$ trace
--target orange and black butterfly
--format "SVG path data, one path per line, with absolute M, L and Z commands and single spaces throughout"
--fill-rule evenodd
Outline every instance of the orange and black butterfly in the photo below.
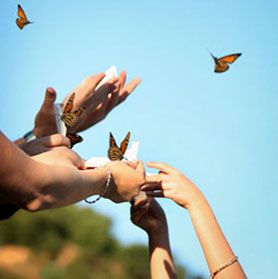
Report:
M 73 148 L 74 145 L 83 141 L 83 138 L 79 135 L 77 134 L 67 133 L 67 135 L 66 135 L 69 139 L 71 144 L 71 148 Z
M 26 25 L 33 23 L 28 20 L 26 15 L 21 6 L 18 3 L 18 14 L 17 12 L 18 18 L 16 19 L 16 23 L 18 27 L 22 30 Z
M 77 123 L 78 119 L 78 118 L 82 112 L 82 109 L 80 108 L 77 110 L 73 112 L 71 111 L 73 107 L 73 103 L 75 95 L 75 93 L 72 93 L 72 94 L 68 100 L 64 109 L 63 113 L 61 117 L 61 119 L 65 124 L 67 127 L 71 127 L 75 125 Z
M 227 64 L 232 64 L 240 55 L 241 57 L 241 53 L 237 53 L 224 56 L 220 58 L 215 57 L 214 55 L 210 53 L 215 63 L 215 67 L 214 72 L 219 73 L 221 73 L 227 71 L 229 69 L 229 65 Z
M 108 153 L 108 157 L 111 161 L 122 160 L 124 157 L 124 153 L 126 152 L 130 137 L 130 132 L 128 132 L 126 136 L 122 142 L 121 143 L 120 147 L 119 148 L 111 132 L 110 133 L 109 146 Z

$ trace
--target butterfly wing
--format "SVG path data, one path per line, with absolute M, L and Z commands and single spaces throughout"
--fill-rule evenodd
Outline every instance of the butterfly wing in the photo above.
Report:
M 71 144 L 71 148 L 76 144 L 82 142 L 83 140 L 83 139 L 80 135 L 76 134 L 74 134 L 68 133 L 67 136 L 69 139 Z
M 24 11 L 20 5 L 18 5 L 18 12 L 17 14 L 19 18 L 16 19 L 16 23 L 18 27 L 22 30 L 25 26 L 31 23 L 27 18 L 27 17 Z
M 124 159 L 123 158 L 123 155 L 114 138 L 111 132 L 110 133 L 109 142 L 108 157 L 111 161 L 120 160 Z
M 221 73 L 227 71 L 229 69 L 229 65 L 226 63 L 222 63 L 218 62 L 216 63 L 215 64 L 215 70 L 213 70 L 217 73 Z
M 241 56 L 241 53 L 235 53 L 237 54 L 232 54 L 219 58 L 218 57 L 218 62 L 222 63 L 220 62 L 222 62 L 226 63 L 231 64 L 234 62 L 235 62 L 236 59 Z
M 78 109 L 77 111 L 71 112 L 72 108 L 73 108 L 73 104 L 75 96 L 75 93 L 72 93 L 72 94 L 68 100 L 64 109 L 63 113 L 61 117 L 62 121 L 64 122 L 67 127 L 71 127 L 75 125 L 78 120 L 80 113 L 81 115 L 82 109 Z
M 125 151 L 126 152 L 130 137 L 130 132 L 128 132 L 126 136 L 122 142 L 121 141 L 120 149 L 122 154 L 124 155 Z
M 18 13 L 17 14 L 19 18 L 26 22 L 28 21 L 27 18 L 27 17 L 24 11 L 20 5 L 18 3 Z
M 72 110 L 73 106 L 73 102 L 75 97 L 75 93 L 72 93 L 66 104 L 64 109 L 63 114 L 68 113 Z
M 17 26 L 22 30 L 23 29 L 25 25 L 23 21 L 21 19 L 17 18 L 16 21 Z

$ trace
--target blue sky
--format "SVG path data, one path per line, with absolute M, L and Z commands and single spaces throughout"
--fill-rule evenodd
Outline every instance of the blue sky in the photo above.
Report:
M 107 154 L 108 134 L 111 130 L 117 139 L 122 139 L 129 129 L 132 133 L 132 139 L 140 141 L 140 157 L 144 162 L 151 160 L 164 161 L 176 167 L 193 180 L 206 195 L 226 236 L 250 278 L 272 278 L 276 272 L 275 261 L 277 257 L 277 207 L 278 123 L 277 55 L 278 38 L 277 1 L 184 1 L 180 0 L 164 1 L 126 1 L 122 0 L 92 1 L 88 0 L 72 1 L 3 0 L 0 4 L 1 66 L 0 70 L 1 94 L 0 128 L 12 141 L 32 128 L 34 117 L 41 103 L 47 86 L 56 87 L 59 101 L 85 77 L 93 73 L 104 71 L 112 65 L 117 65 L 119 70 L 126 69 L 129 78 L 140 76 L 143 82 L 128 100 L 114 111 L 101 123 L 81 134 L 86 140 L 75 149 L 85 158 Z M 196 273 L 208 274 L 204 258 L 187 213 L 170 201 L 160 201 L 168 217 L 173 251 L 179 261 Z M 129 222 L 129 204 L 116 205 L 102 199 L 94 208 L 113 217 L 115 234 L 125 243 L 141 242 L 146 244 L 146 235 Z M 243 52 L 242 56 L 233 64 L 228 72 L 218 75 L 213 73 L 213 62 L 207 50 L 219 56 L 235 52 Z M 33 24 L 28 26 L 22 31 L 17 28 L 15 21 L 18 2 L 22 5 Z

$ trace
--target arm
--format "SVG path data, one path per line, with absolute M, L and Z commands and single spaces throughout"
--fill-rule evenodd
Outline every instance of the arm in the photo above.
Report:
M 133 223 L 144 230 L 148 234 L 149 242 L 150 265 L 151 275 L 151 279 L 169 278 L 171 279 L 176 278 L 176 273 L 175 268 L 172 257 L 168 233 L 168 229 L 166 217 L 162 209 L 154 199 L 149 198 L 139 201 L 135 201 L 131 208 L 131 219 Z
M 30 157 L 20 150 L 16 145 L 12 143 L 0 132 L 0 144 L 2 152 L 0 159 L 1 164 L 0 175 L 1 202 L 14 204 L 31 211 L 35 211 L 43 209 L 61 206 L 76 202 L 90 195 L 99 193 L 101 185 L 105 183 L 107 176 L 107 171 L 104 169 L 98 169 L 91 171 L 82 171 L 78 169 L 83 163 L 80 157 L 72 151 L 66 148 L 57 148 L 49 152 L 42 153 L 41 155 Z
M 108 178 L 109 174 L 107 168 L 103 167 L 94 169 L 84 169 L 84 161 L 73 151 L 65 147 L 60 147 L 54 148 L 47 152 L 31 157 L 27 155 L 1 133 L 0 134 L 0 147 L 2 151 L 0 159 L 0 202 L 4 204 L 14 204 L 20 208 L 24 208 L 30 211 L 36 211 L 51 208 L 65 206 L 82 200 L 92 195 L 101 194 Z M 145 177 L 143 164 L 139 163 L 135 170 L 123 162 L 112 162 L 107 165 L 111 172 L 112 180 L 107 193 L 106 197 L 116 202 L 120 202 L 130 200 L 139 192 L 139 188 L 144 182 Z
M 234 254 L 225 237 L 207 201 L 199 189 L 187 178 L 175 169 L 164 163 L 149 163 L 148 166 L 159 169 L 159 175 L 150 176 L 146 179 L 150 184 L 143 187 L 147 194 L 154 197 L 163 197 L 170 198 L 179 205 L 188 210 L 197 235 L 205 255 L 212 278 L 247 278 L 240 264 L 236 259 Z M 213 275 L 217 270 L 226 265 L 229 264 L 227 267 Z
M 214 215 L 212 210 L 204 196 L 200 193 L 193 204 L 187 208 L 188 210 L 197 235 L 205 255 L 211 274 L 212 274 L 216 271 L 221 267 L 228 263 L 236 257 L 225 237 Z M 231 276 L 234 278 L 246 278 L 240 263 L 237 261 L 228 267 L 224 269 L 215 276 L 215 278 L 230 278 Z

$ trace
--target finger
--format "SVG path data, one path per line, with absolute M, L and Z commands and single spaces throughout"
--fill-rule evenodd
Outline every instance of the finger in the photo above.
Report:
M 151 168 L 155 168 L 164 173 L 168 174 L 174 171 L 176 171 L 176 169 L 165 163 L 161 162 L 149 162 L 148 161 L 147 166 Z
M 135 163 L 132 161 L 127 160 L 127 161 L 124 162 L 129 166 L 134 169 L 137 169 L 138 163 Z
M 117 78 L 112 78 L 111 81 L 108 82 L 104 84 L 93 93 L 82 105 L 85 108 L 92 110 L 96 109 L 96 107 L 104 102 L 108 102 L 109 96 L 108 98 L 108 93 L 113 91 L 116 88 Z
M 84 98 L 88 97 L 95 89 L 98 85 L 103 79 L 105 77 L 105 73 L 99 73 L 90 76 L 84 79 L 80 85 L 78 86 L 76 91 L 81 91 L 79 95 Z M 82 91 L 81 89 L 82 87 Z
M 85 161 L 74 151 L 70 149 L 67 149 L 67 154 L 66 154 L 67 156 L 75 166 L 76 167 L 79 169 L 84 169 L 85 167 Z
M 140 190 L 145 192 L 145 193 L 149 191 L 153 191 L 162 190 L 162 188 L 161 184 L 147 184 L 149 185 L 145 185 L 140 188 Z
M 119 99 L 120 97 L 119 103 L 123 102 L 132 92 L 141 82 L 141 79 L 140 78 L 136 78 L 131 81 L 125 86 L 120 90 Z
M 136 167 L 136 170 L 141 173 L 145 176 L 145 170 L 144 165 L 142 161 L 139 161 Z
M 160 174 L 155 174 L 151 175 L 147 175 L 145 180 L 147 184 L 148 183 L 161 183 L 162 179 Z
M 80 160 L 78 168 L 82 170 L 85 170 L 86 168 L 86 160 L 85 160 L 81 158 L 81 160 Z
M 97 86 L 105 76 L 104 72 L 87 77 L 69 94 L 67 96 L 64 100 L 63 104 L 66 104 L 67 101 L 73 92 L 75 92 L 76 93 L 74 102 L 74 106 L 73 110 L 75 110 L 79 108 L 85 104 L 87 100 L 92 94 Z
M 112 94 L 111 92 L 111 97 L 109 101 L 106 109 L 107 113 L 111 111 L 119 102 L 119 93 L 117 92 L 113 92 Z
M 126 72 L 127 71 L 122 71 L 119 76 L 120 85 L 120 89 L 124 86 L 126 81 L 126 75 L 127 77 Z
M 43 100 L 43 105 L 46 109 L 53 105 L 56 99 L 56 94 L 57 96 L 55 89 L 54 89 L 50 87 L 49 86 L 46 90 L 45 95 L 44 102 Z
M 132 206 L 133 210 L 136 210 L 140 208 L 149 202 L 148 201 L 147 199 L 136 199 L 136 196 L 134 200 L 133 198 L 133 204 Z
M 163 191 L 159 191 L 159 190 L 157 191 L 147 191 L 146 193 L 148 197 L 157 198 L 161 198 L 159 197 L 164 198 L 166 197 L 164 192 Z
M 60 146 L 64 146 L 70 148 L 70 140 L 66 137 L 60 134 L 55 134 L 53 135 L 40 138 L 41 144 L 48 148 L 56 147 Z

